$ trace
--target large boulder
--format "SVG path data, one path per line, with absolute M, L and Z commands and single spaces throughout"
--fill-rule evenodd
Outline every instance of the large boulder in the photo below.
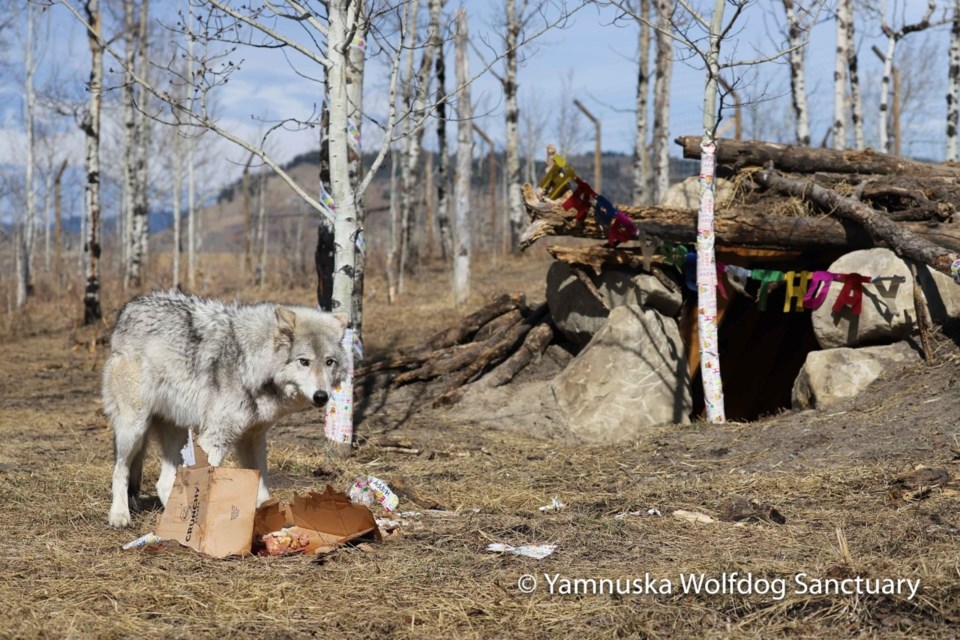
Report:
M 579 347 L 585 346 L 606 321 L 608 312 L 573 272 L 568 264 L 555 260 L 547 272 L 546 300 L 555 326 L 569 340 Z M 610 309 L 628 305 L 652 308 L 668 316 L 676 316 L 682 304 L 681 291 L 671 291 L 652 275 L 631 273 L 613 269 L 606 269 L 598 276 L 585 270 Z
M 902 341 L 894 344 L 853 349 L 847 347 L 809 352 L 805 363 L 795 381 L 792 394 L 792 405 L 793 409 L 825 408 L 857 395 L 864 390 L 890 366 L 899 364 L 919 361 L 920 355 L 908 342 Z
M 698 210 L 700 202 L 700 191 L 699 176 L 692 176 L 670 186 L 664 196 L 661 206 L 679 209 Z M 722 207 L 729 203 L 734 194 L 734 188 L 731 181 L 721 178 L 716 178 L 714 183 L 715 207 Z
M 654 310 L 629 305 L 614 308 L 604 324 L 587 346 L 554 380 L 550 386 L 570 434 L 583 441 L 605 443 L 633 438 L 663 424 L 689 422 L 692 403 L 687 365 L 676 321 Z
M 855 316 L 847 306 L 838 313 L 834 313 L 832 308 L 839 295 L 843 285 L 839 282 L 832 283 L 825 301 L 811 316 L 813 329 L 818 343 L 825 349 L 899 340 L 909 335 L 915 327 L 915 313 L 913 297 L 913 280 L 909 267 L 889 249 L 877 248 L 848 253 L 836 260 L 827 270 L 836 273 L 857 273 L 867 276 L 899 276 L 901 281 L 885 279 L 877 283 L 863 284 L 862 313 Z
M 933 321 L 942 324 L 953 320 L 960 319 L 960 286 L 949 276 L 938 271 L 931 269 L 927 265 L 917 264 L 917 279 L 924 294 L 929 312 Z

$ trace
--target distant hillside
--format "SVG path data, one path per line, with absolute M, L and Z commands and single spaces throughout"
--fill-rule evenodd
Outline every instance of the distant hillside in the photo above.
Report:
M 237 180 L 221 188 L 215 203 L 201 210 L 199 214 L 204 250 L 219 252 L 238 252 L 243 248 L 244 224 L 242 212 L 241 181 Z M 265 203 L 269 224 L 268 231 L 272 253 L 290 250 L 302 212 L 306 211 L 303 234 L 307 238 L 315 238 L 314 228 L 318 221 L 317 214 L 307 210 L 292 190 L 276 174 L 266 176 Z M 365 202 L 368 212 L 366 223 L 366 239 L 373 252 L 385 247 L 389 240 L 388 220 L 389 192 L 389 161 L 384 163 L 366 194 Z M 632 158 L 621 154 L 605 154 L 603 158 L 603 194 L 615 203 L 629 203 L 632 186 Z M 298 183 L 316 194 L 319 150 L 299 155 L 284 167 Z M 485 157 L 475 162 L 472 182 L 474 194 L 473 205 L 478 210 L 477 219 L 488 220 L 489 183 L 487 161 Z M 168 229 L 172 224 L 170 213 L 152 215 L 151 230 L 156 232 L 151 243 L 157 251 L 169 250 L 170 236 Z M 671 158 L 671 180 L 676 181 L 698 172 L 698 161 Z M 590 182 L 593 178 L 593 155 L 581 155 L 567 158 L 578 174 Z M 251 177 L 251 212 L 255 218 L 259 203 L 257 182 L 260 178 L 256 175 Z M 535 175 L 542 176 L 545 166 L 543 162 L 535 162 Z M 497 162 L 499 180 L 504 164 L 503 154 L 498 154 Z M 365 167 L 374 160 L 372 154 L 364 157 Z

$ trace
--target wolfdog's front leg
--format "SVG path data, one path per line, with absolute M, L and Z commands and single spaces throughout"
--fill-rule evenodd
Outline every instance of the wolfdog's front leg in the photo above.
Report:
M 266 477 L 268 469 L 266 437 L 266 430 L 246 434 L 237 442 L 236 449 L 239 462 L 245 468 L 259 470 L 259 485 L 257 507 L 270 498 Z

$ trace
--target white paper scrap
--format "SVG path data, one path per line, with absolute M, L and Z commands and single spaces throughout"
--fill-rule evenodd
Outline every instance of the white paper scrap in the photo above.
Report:
M 556 497 L 551 497 L 551 504 L 539 507 L 539 511 L 543 512 L 552 511 L 559 511 L 565 508 L 567 506 Z
M 533 545 L 527 545 L 516 547 L 502 543 L 491 543 L 486 548 L 487 551 L 510 554 L 538 559 L 542 559 L 552 554 L 556 549 L 558 545 L 547 545 L 543 544 Z

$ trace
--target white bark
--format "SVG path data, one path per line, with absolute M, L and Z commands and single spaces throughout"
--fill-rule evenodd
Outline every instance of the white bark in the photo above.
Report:
M 638 75 L 636 99 L 636 128 L 633 167 L 633 180 L 632 203 L 636 205 L 647 204 L 649 195 L 648 185 L 650 174 L 650 158 L 647 147 L 647 141 L 649 133 L 649 121 L 650 60 L 651 28 L 646 20 L 638 20 L 639 35 L 638 40 Z M 650 0 L 640 0 L 639 11 L 641 17 L 648 19 L 650 14 Z
M 792 102 L 795 118 L 795 133 L 797 143 L 804 146 L 809 146 L 811 140 L 809 115 L 805 82 L 804 60 L 805 56 L 805 46 L 803 46 L 804 28 L 794 6 L 794 0 L 783 0 L 786 15 L 788 34 L 788 46 L 790 47 L 789 60 L 791 76 L 791 88 Z
M 951 161 L 960 160 L 958 156 L 958 124 L 960 124 L 960 96 L 960 0 L 955 0 L 954 5 L 950 39 L 950 59 L 948 77 L 946 132 L 946 160 Z
M 357 145 L 356 153 L 349 162 L 349 175 L 350 183 L 356 199 L 356 233 L 353 286 L 351 313 L 352 323 L 356 337 L 362 340 L 363 318 L 363 302 L 365 263 L 364 239 L 365 211 L 363 195 L 359 188 L 362 177 L 362 140 Z M 348 66 L 346 71 L 348 108 L 347 118 L 356 125 L 358 133 L 363 134 L 363 84 L 366 48 L 365 43 L 369 27 L 367 20 L 365 3 L 360 3 L 360 9 L 354 29 L 354 40 L 358 45 L 351 44 L 348 53 Z M 362 361 L 362 357 L 358 355 L 354 363 L 357 367 Z
M 348 453 L 353 437 L 352 401 L 354 396 L 353 375 L 353 315 L 355 283 L 356 248 L 359 229 L 357 219 L 357 193 L 351 180 L 348 150 L 348 114 L 350 110 L 348 87 L 348 53 L 352 32 L 364 14 L 362 3 L 355 0 L 330 0 L 328 4 L 328 23 L 326 57 L 329 62 L 327 79 L 329 112 L 328 153 L 332 197 L 336 205 L 334 224 L 335 251 L 331 311 L 345 313 L 349 327 L 344 337 L 344 346 L 348 353 L 347 374 L 343 383 L 334 390 L 326 417 L 325 431 L 329 444 L 327 451 L 332 454 Z M 335 416 L 330 413 L 336 407 Z
M 137 89 L 134 79 L 135 68 L 139 64 L 139 75 L 144 78 L 147 67 L 147 37 L 146 22 L 148 7 L 147 0 L 141 0 L 139 19 L 135 14 L 137 8 L 134 0 L 124 0 L 125 44 L 123 105 L 124 127 L 124 157 L 123 161 L 124 187 L 123 210 L 126 246 L 124 288 L 131 286 L 138 289 L 143 286 L 143 273 L 146 258 L 148 230 L 146 180 L 147 131 L 145 114 L 141 111 L 146 105 L 140 104 L 137 110 L 138 92 L 142 103 L 145 92 Z
M 454 296 L 457 307 L 462 308 L 468 300 L 470 293 L 471 248 L 470 191 L 472 164 L 472 110 L 469 80 L 469 64 L 467 56 L 468 24 L 466 10 L 460 9 L 457 15 L 457 30 L 455 38 L 456 58 L 457 105 L 458 127 L 457 164 L 455 191 L 455 199 L 456 207 L 454 225 Z
M 507 0 L 506 6 L 505 73 L 503 83 L 505 102 L 505 135 L 506 139 L 505 158 L 505 180 L 507 187 L 507 211 L 509 247 L 510 252 L 518 252 L 520 238 L 526 217 L 525 207 L 523 199 L 520 172 L 519 139 L 519 115 L 517 73 L 518 60 L 517 47 L 520 31 L 520 21 L 522 17 L 517 15 L 515 0 Z
M 847 66 L 850 91 L 851 120 L 854 133 L 854 143 L 857 150 L 865 149 L 865 138 L 863 114 L 863 99 L 859 80 L 857 48 L 855 38 L 855 22 L 856 16 L 852 0 L 840 0 L 849 6 L 845 12 L 849 18 L 847 25 L 848 32 L 847 41 L 849 45 L 847 53 Z
M 34 87 L 34 78 L 36 70 L 34 51 L 35 21 L 34 16 L 35 8 L 32 3 L 27 5 L 27 29 L 25 59 L 25 72 L 26 129 L 27 141 L 24 189 L 25 197 L 25 209 L 21 227 L 16 302 L 16 308 L 19 309 L 25 304 L 32 287 L 32 261 L 36 223 L 34 188 L 35 140 L 35 117 L 36 97 Z
M 85 257 L 84 324 L 91 324 L 101 319 L 102 313 L 100 302 L 100 177 L 99 144 L 101 112 L 103 68 L 103 48 L 100 42 L 102 19 L 99 0 L 86 0 L 84 4 L 85 20 L 94 28 L 88 31 L 88 42 L 91 55 L 91 71 L 87 89 L 89 94 L 87 111 L 82 118 L 81 127 L 85 134 L 85 163 L 86 171 L 84 224 L 85 228 L 84 249 Z
M 878 119 L 879 133 L 879 148 L 886 153 L 890 153 L 891 149 L 890 134 L 890 95 L 893 72 L 893 64 L 897 39 L 894 34 L 888 35 L 886 50 L 884 56 Z
M 714 198 L 715 140 L 717 121 L 717 106 L 719 67 L 719 57 L 725 0 L 715 0 L 710 30 L 710 45 L 705 57 L 707 69 L 707 77 L 704 96 L 704 133 L 701 145 L 701 199 L 698 215 L 696 248 L 697 252 L 698 326 L 701 371 L 707 420 L 714 423 L 725 422 L 724 400 L 720 370 L 719 351 L 717 335 L 717 309 L 716 305 L 717 285 L 714 239 Z
M 173 220 L 172 265 L 172 287 L 176 289 L 180 288 L 180 275 L 181 213 L 183 160 L 183 140 L 178 129 L 173 130 L 173 174 L 172 178 L 173 186 L 172 200 Z
M 397 270 L 397 293 L 402 295 L 404 288 L 404 279 L 416 252 L 416 243 L 413 237 L 415 212 L 414 208 L 416 185 L 415 175 L 419 157 L 419 147 L 415 133 L 415 126 L 417 119 L 415 106 L 416 96 L 422 89 L 418 77 L 414 75 L 414 67 L 416 48 L 416 35 L 420 0 L 413 0 L 408 4 L 407 31 L 407 60 L 402 93 L 405 111 L 409 114 L 405 122 L 402 146 L 402 162 L 400 172 L 400 182 L 401 196 L 400 201 L 402 230 L 398 252 L 394 257 Z
M 347 0 L 330 0 L 329 5 L 329 23 L 326 56 L 330 63 L 328 73 L 330 124 L 328 147 L 332 196 L 337 208 L 334 224 L 336 243 L 332 306 L 334 312 L 351 313 L 351 302 L 354 284 L 355 246 L 357 238 L 356 195 L 350 182 L 347 131 L 347 116 L 349 108 L 346 77 L 347 60 L 346 56 L 352 29 L 358 22 L 360 3 Z
M 887 38 L 887 46 L 884 55 L 883 75 L 881 85 L 881 96 L 878 121 L 880 146 L 881 150 L 887 153 L 891 153 L 890 128 L 890 90 L 893 73 L 895 52 L 897 43 L 908 34 L 928 29 L 931 25 L 930 19 L 936 7 L 936 0 L 928 0 L 925 12 L 920 20 L 915 23 L 904 24 L 898 29 L 894 30 L 887 21 L 886 6 L 883 10 L 881 29 Z
M 186 141 L 187 187 L 187 282 L 190 292 L 196 292 L 196 228 L 195 193 L 195 172 L 194 155 L 195 137 L 191 134 Z M 195 85 L 194 70 L 194 45 L 193 38 L 188 36 L 187 49 L 187 77 L 191 85 Z M 189 22 L 191 31 L 194 25 L 193 6 L 191 2 L 189 13 Z
M 136 186 L 134 151 L 136 125 L 135 116 L 135 84 L 133 80 L 136 46 L 136 23 L 134 19 L 134 0 L 123 0 L 124 33 L 124 82 L 121 94 L 121 109 L 123 125 L 122 146 L 123 144 L 121 214 L 116 222 L 122 228 L 121 239 L 121 260 L 123 272 L 123 287 L 125 291 L 130 285 L 133 279 L 139 275 L 135 273 L 134 260 L 133 205 Z
M 436 72 L 437 122 L 438 156 L 436 188 L 437 188 L 437 220 L 441 259 L 447 261 L 453 252 L 453 245 L 449 214 L 449 153 L 446 129 L 446 76 L 444 51 L 442 46 L 437 48 L 436 57 Z M 438 10 L 442 7 L 442 0 L 431 0 L 431 12 Z
M 134 225 L 136 233 L 135 240 L 135 247 L 138 258 L 138 265 L 136 283 L 139 288 L 145 281 L 149 250 L 149 230 L 148 173 L 147 166 L 150 141 L 150 129 L 145 110 L 147 106 L 147 93 L 142 87 L 138 87 L 139 108 L 136 112 L 135 147 L 135 178 L 136 188 L 133 207 L 134 220 L 140 220 L 139 225 Z M 149 68 L 148 51 L 148 12 L 149 0 L 141 0 L 138 33 L 139 38 L 137 54 L 139 61 L 140 77 L 147 77 Z
M 267 266 L 268 250 L 268 235 L 266 216 L 265 196 L 266 188 L 266 170 L 260 172 L 258 183 L 258 203 L 257 224 L 259 244 L 259 254 L 256 272 L 256 280 L 258 289 L 262 290 L 265 283 Z
M 834 120 L 832 129 L 833 149 L 846 149 L 847 140 L 846 125 L 847 101 L 847 67 L 848 53 L 850 46 L 848 24 L 852 18 L 849 14 L 850 5 L 842 1 L 837 5 L 836 20 L 836 49 L 834 79 Z
M 656 46 L 657 50 L 654 95 L 653 152 L 653 183 L 652 202 L 657 203 L 662 202 L 669 187 L 669 146 L 670 86 L 672 74 L 673 41 L 669 34 L 675 3 L 670 0 L 656 0 L 657 14 L 656 22 L 657 28 Z

